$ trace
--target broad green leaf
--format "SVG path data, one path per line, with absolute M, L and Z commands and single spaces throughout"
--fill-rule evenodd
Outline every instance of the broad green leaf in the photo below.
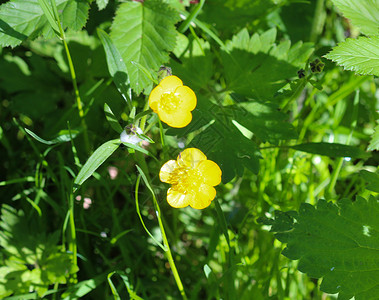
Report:
M 322 155 L 332 157 L 340 157 L 361 158 L 366 158 L 371 155 L 357 147 L 346 145 L 335 143 L 327 143 L 321 142 L 319 143 L 308 143 L 290 146 L 290 148 L 301 151 L 309 153 Z
M 158 72 L 159 67 L 169 59 L 168 52 L 174 49 L 176 41 L 176 35 L 175 24 L 179 19 L 178 13 L 174 10 L 165 2 L 158 0 L 147 0 L 143 2 L 130 2 L 122 3 L 117 10 L 116 15 L 111 28 L 111 37 L 116 47 L 119 51 L 126 65 L 132 88 L 137 94 L 141 93 L 144 89 L 148 89 L 152 87 L 152 82 L 137 66 L 130 63 L 134 61 L 149 70 L 155 70 Z
M 235 116 L 235 109 L 222 107 L 212 103 L 204 97 L 199 94 L 197 108 L 193 113 L 193 120 L 189 125 L 182 129 L 168 129 L 167 134 L 176 135 L 180 137 L 185 137 L 190 133 L 198 130 L 202 131 L 195 136 L 195 137 L 187 147 L 193 146 L 199 149 L 205 153 L 209 159 L 214 160 L 220 167 L 222 171 L 222 180 L 224 183 L 233 179 L 237 175 L 242 177 L 245 167 L 256 173 L 259 171 L 259 158 L 261 157 L 256 144 L 251 140 L 245 137 L 237 127 L 232 122 Z
M 255 134 L 258 138 L 265 142 L 267 141 L 273 144 L 278 144 L 280 140 L 297 139 L 297 134 L 294 128 L 290 123 L 286 122 L 288 116 L 278 110 L 278 108 L 275 104 L 266 102 L 267 103 L 261 103 L 257 101 L 238 103 L 235 107 L 234 116 L 235 120 Z
M 95 172 L 100 165 L 118 148 L 121 143 L 119 139 L 115 139 L 104 143 L 98 148 L 95 151 L 89 158 L 84 165 L 76 177 L 74 181 L 74 191 Z
M 71 139 L 74 139 L 79 133 L 79 131 L 77 130 L 70 130 L 72 131 L 64 130 L 60 131 L 58 136 L 55 138 L 51 140 L 46 140 L 41 138 L 29 129 L 25 128 L 25 131 L 31 136 L 38 141 L 45 144 L 50 145 L 66 142 L 71 141 Z
M 276 217 L 273 223 L 277 225 L 275 229 L 276 238 L 287 245 L 282 254 L 292 260 L 299 260 L 298 269 L 313 278 L 323 278 L 320 288 L 324 292 L 332 294 L 339 293 L 338 299 L 349 299 L 353 297 L 357 300 L 376 299 L 379 294 L 379 201 L 372 197 L 367 200 L 358 196 L 355 202 L 345 198 L 336 204 L 322 200 L 318 202 L 317 207 L 305 203 L 301 204 L 299 212 L 286 215 L 285 227 L 277 224 Z M 292 222 L 287 221 L 293 217 Z M 283 219 L 283 213 L 280 218 Z
M 282 0 L 211 0 L 207 0 L 199 17 L 201 20 L 210 24 L 214 24 L 217 29 L 227 33 L 235 33 L 243 27 L 251 25 L 253 22 L 255 23 L 264 18 L 282 3 L 286 2 Z
M 206 89 L 208 84 L 214 73 L 213 61 L 214 57 L 210 49 L 210 44 L 201 39 L 197 40 L 193 40 L 190 44 L 186 37 L 182 35 L 178 35 L 177 44 L 178 47 L 175 50 L 175 54 L 180 58 L 180 64 L 177 60 L 173 60 L 169 63 L 175 75 L 182 79 L 184 84 L 188 86 L 195 91 L 205 88 Z
M 108 67 L 109 72 L 112 77 L 115 84 L 117 88 L 126 101 L 130 104 L 131 99 L 130 86 L 129 88 L 130 83 L 126 67 L 121 55 L 118 50 L 115 46 L 107 33 L 102 30 L 98 28 L 97 31 L 99 37 L 103 45 L 106 56 Z
M 346 18 L 350 19 L 352 23 L 356 26 L 360 28 L 361 32 L 367 35 L 375 35 L 379 34 L 379 0 L 353 0 L 355 1 L 347 0 L 332 0 L 333 4 L 339 9 Z
M 350 70 L 362 75 L 374 75 L 379 76 L 379 36 L 374 36 L 369 38 L 367 37 L 360 37 L 356 39 L 348 39 L 332 49 L 325 57 L 334 61 L 339 65 L 343 66 L 345 70 Z
M 374 134 L 372 135 L 370 143 L 367 150 L 369 151 L 378 150 L 379 150 L 379 125 L 376 125 Z
M 121 126 L 117 120 L 109 106 L 105 103 L 104 106 L 104 111 L 107 119 L 109 123 L 114 130 L 120 134 L 123 130 Z
M 367 171 L 368 170 L 361 170 L 360 173 L 361 177 L 369 184 L 366 187 L 366 189 L 379 193 L 379 174 Z
M 40 5 L 38 0 L 12 0 L 0 6 L 0 45 L 3 47 L 8 46 L 15 47 L 28 38 L 33 39 L 41 35 L 42 35 L 46 38 L 50 38 L 54 36 L 54 32 L 45 15 L 43 10 Z M 64 29 L 69 28 L 76 31 L 80 30 L 85 24 L 88 16 L 89 6 L 88 2 L 84 0 L 56 0 L 57 8 L 60 13 L 60 19 Z
M 225 44 L 228 52 L 221 52 L 222 63 L 224 67 L 227 87 L 237 93 L 263 100 L 270 98 L 280 89 L 286 85 L 291 77 L 297 77 L 297 71 L 304 66 L 313 51 L 313 44 L 298 42 L 292 46 L 289 40 L 281 42 L 277 45 L 275 44 L 276 36 L 276 29 L 271 29 L 260 35 L 256 33 L 250 37 L 247 29 L 243 29 L 229 41 Z

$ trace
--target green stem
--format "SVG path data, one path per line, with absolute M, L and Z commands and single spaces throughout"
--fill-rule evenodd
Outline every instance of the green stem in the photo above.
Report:
M 70 230 L 69 241 L 69 250 L 72 254 L 72 261 L 73 265 L 77 266 L 77 248 L 76 233 L 74 215 L 74 198 L 73 194 L 70 194 L 69 199 L 69 224 Z
M 326 191 L 326 199 L 331 199 L 333 196 L 334 189 L 339 175 L 342 167 L 344 158 L 339 158 L 337 164 L 337 165 L 332 174 L 332 176 L 328 187 Z M 358 117 L 359 97 L 359 90 L 357 90 L 356 93 L 353 104 L 354 106 L 353 110 L 351 131 L 346 141 L 346 145 L 349 145 L 354 131 L 356 127 Z
M 183 299 L 185 300 L 189 299 L 187 297 L 181 280 L 173 258 L 171 251 L 165 231 L 161 216 L 161 211 L 158 203 L 156 199 L 154 191 L 150 185 L 148 180 L 142 169 L 136 165 L 137 168 L 140 174 L 137 179 L 135 190 L 136 204 L 137 212 L 139 215 L 142 224 L 145 230 L 152 238 L 165 252 L 176 282 L 178 288 Z M 150 191 L 153 197 L 153 201 L 157 216 L 160 229 L 162 235 L 163 245 L 157 241 L 156 240 L 146 227 L 141 216 L 138 203 L 138 190 L 141 176 L 144 181 L 147 187 Z
M 322 31 L 322 29 L 324 25 L 325 20 L 324 1 L 326 0 L 317 0 L 315 12 L 312 25 L 310 37 L 310 42 L 316 43 L 318 38 L 318 37 Z
M 161 217 L 160 212 L 160 210 L 158 209 L 157 214 L 159 226 L 161 231 L 164 245 L 166 249 L 166 254 L 177 285 L 180 292 L 184 300 L 187 300 L 187 297 L 185 293 L 184 288 L 182 283 L 177 269 L 172 255 L 168 241 L 166 235 Z M 159 207 L 157 202 L 155 200 L 157 208 Z
M 61 23 L 59 19 L 59 15 L 57 14 L 56 16 L 59 29 L 60 37 L 63 43 L 67 58 L 71 77 L 75 94 L 76 101 L 80 119 L 81 120 L 81 124 L 83 128 L 85 146 L 88 153 L 90 153 L 91 152 L 88 134 L 88 131 L 84 116 L 85 116 L 79 91 L 78 87 L 76 74 L 71 56 L 66 40 L 63 28 L 62 29 Z

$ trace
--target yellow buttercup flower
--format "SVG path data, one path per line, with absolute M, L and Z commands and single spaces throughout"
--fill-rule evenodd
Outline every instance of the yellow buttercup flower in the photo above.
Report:
M 172 207 L 179 208 L 185 207 L 189 205 L 193 208 L 198 209 L 206 208 L 216 196 L 216 191 L 214 186 L 220 184 L 222 172 L 217 164 L 206 157 L 203 152 L 195 148 L 188 148 L 179 154 L 177 160 L 171 160 L 165 163 L 161 168 L 159 175 L 161 181 L 173 185 L 168 189 L 167 196 L 167 201 Z
M 196 94 L 188 86 L 183 86 L 183 82 L 176 76 L 167 76 L 151 91 L 149 98 L 149 105 L 152 110 L 157 113 L 161 121 L 172 127 L 180 128 L 184 127 L 190 123 L 192 119 L 191 111 L 195 109 L 197 102 Z

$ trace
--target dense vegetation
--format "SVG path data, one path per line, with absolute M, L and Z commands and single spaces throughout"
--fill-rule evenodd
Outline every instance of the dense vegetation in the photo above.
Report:
M 379 128 L 378 121 L 379 31 L 379 0 L 202 0 L 198 1 L 180 0 L 9 0 L 0 4 L 0 187 L 2 203 L 0 225 L 0 298 L 11 299 L 305 299 L 379 299 Z

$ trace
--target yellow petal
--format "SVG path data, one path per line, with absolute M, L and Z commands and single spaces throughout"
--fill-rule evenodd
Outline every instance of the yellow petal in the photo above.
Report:
M 202 184 L 199 188 L 194 197 L 190 199 L 189 205 L 193 208 L 198 209 L 202 209 L 208 207 L 211 203 L 211 201 L 215 198 L 216 194 L 216 190 L 212 187 L 208 185 L 204 184 Z
M 197 103 L 197 99 L 195 94 L 192 89 L 186 86 L 181 86 L 175 89 L 175 95 L 180 98 L 180 108 L 184 110 L 187 110 L 191 111 L 195 109 Z
M 221 177 L 222 173 L 221 170 L 218 165 L 214 162 L 210 160 L 205 160 L 207 161 L 202 161 L 197 168 L 200 171 L 204 181 L 203 182 L 211 186 L 215 186 L 221 183 Z
M 181 110 L 173 112 L 169 112 L 169 113 L 164 110 L 159 110 L 158 113 L 160 120 L 165 123 L 172 127 L 177 128 L 181 128 L 186 126 L 190 123 L 192 119 L 192 115 L 190 111 L 186 110 Z
M 164 164 L 161 168 L 160 170 L 159 177 L 162 182 L 171 183 L 169 180 L 173 171 L 177 168 L 178 168 L 178 165 L 176 161 L 174 160 L 170 160 Z
M 207 158 L 204 154 L 203 152 L 196 148 L 187 148 L 178 155 L 177 162 L 179 166 L 185 166 L 187 167 L 196 168 L 201 162 L 206 160 Z
M 193 197 L 193 195 L 189 194 L 184 194 L 172 188 L 170 188 L 167 193 L 167 200 L 169 204 L 173 207 L 177 208 L 181 208 L 185 207 L 189 205 L 190 201 Z
M 174 93 L 176 89 L 180 86 L 183 86 L 183 84 L 181 80 L 176 76 L 166 76 L 159 84 L 159 85 L 165 93 L 171 92 Z
M 152 90 L 149 96 L 149 105 L 151 109 L 155 112 L 157 112 L 158 108 L 158 104 L 159 104 L 161 97 L 164 92 L 164 91 L 161 86 L 158 85 Z

